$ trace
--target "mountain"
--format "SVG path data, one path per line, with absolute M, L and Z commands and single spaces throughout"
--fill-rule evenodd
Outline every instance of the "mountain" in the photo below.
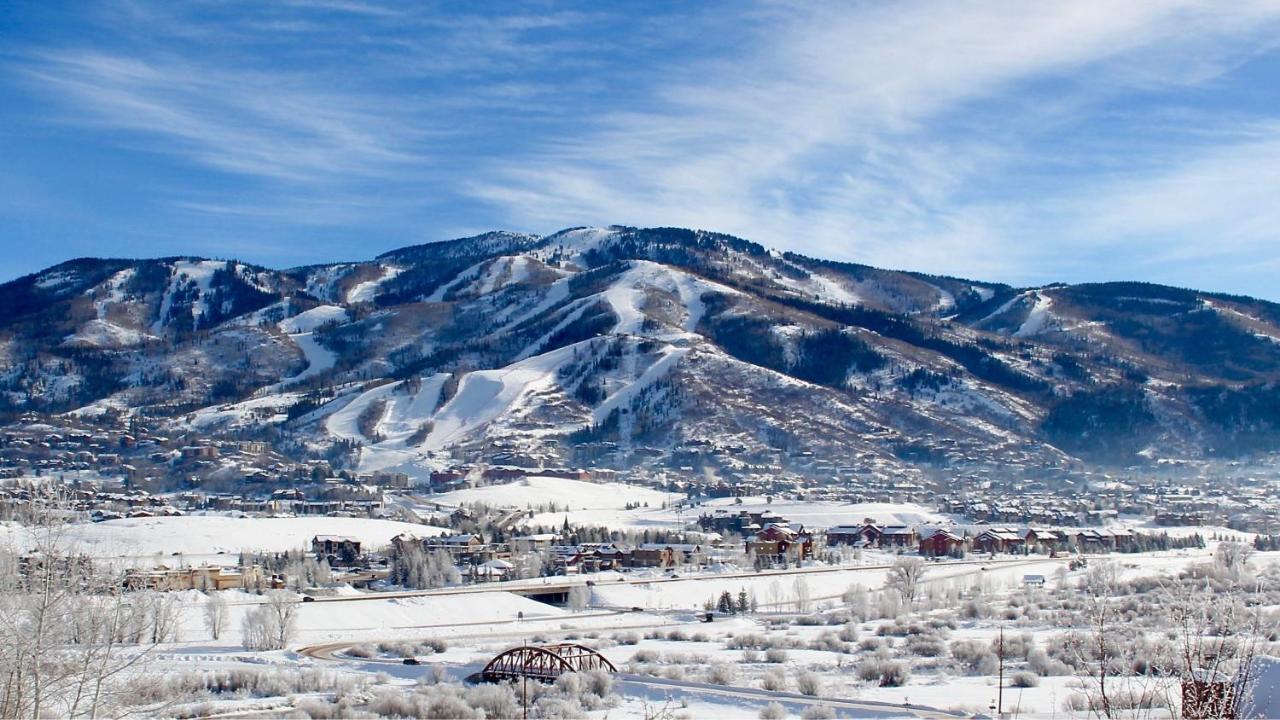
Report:
M 615 227 L 569 229 L 546 236 L 501 232 L 403 248 L 367 261 L 276 270 L 233 261 L 186 257 L 143 260 L 76 259 L 0 286 L 0 422 L 15 424 L 71 418 L 85 424 L 161 420 L 170 433 L 195 438 L 261 439 L 293 457 L 327 457 L 360 469 L 441 467 L 469 460 L 537 466 L 694 467 L 726 472 L 775 468 L 817 476 L 991 467 L 1034 469 L 1246 458 L 1280 448 L 1280 305 L 1249 298 L 1132 282 L 1025 288 L 815 259 L 709 231 Z

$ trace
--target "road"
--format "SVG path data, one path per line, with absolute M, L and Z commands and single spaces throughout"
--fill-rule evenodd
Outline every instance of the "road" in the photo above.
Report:
M 624 574 L 568 577 L 561 576 L 486 583 L 455 587 L 370 593 L 366 594 L 313 598 L 314 602 L 355 602 L 399 598 L 445 596 L 505 592 L 520 594 L 547 594 L 557 592 L 566 592 L 573 587 L 586 584 L 589 579 L 597 586 L 618 585 L 642 586 L 659 584 L 777 576 L 809 575 L 848 572 L 868 572 L 892 568 L 891 564 L 848 566 L 826 566 L 757 571 L 743 571 L 714 574 L 694 574 L 672 577 L 631 577 Z M 1016 557 L 1010 559 L 964 560 L 928 564 L 932 572 L 959 567 L 1011 567 L 1049 562 L 1067 563 L 1068 558 Z M 950 579 L 967 573 L 960 573 L 937 578 L 936 580 Z M 933 581 L 926 573 L 925 582 Z
M 623 695 L 633 696 L 646 694 L 645 690 L 659 690 L 675 699 L 685 696 L 707 696 L 752 701 L 763 706 L 775 701 L 787 708 L 791 714 L 801 714 L 805 708 L 813 706 L 825 706 L 837 710 L 850 710 L 856 712 L 858 718 L 879 717 L 961 718 L 968 716 L 925 706 L 896 704 L 873 701 L 837 698 L 822 698 L 787 692 L 683 681 L 636 674 L 618 673 L 617 678 Z

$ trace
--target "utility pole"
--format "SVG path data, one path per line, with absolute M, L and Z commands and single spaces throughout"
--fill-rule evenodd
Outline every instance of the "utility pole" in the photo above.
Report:
M 1003 693 L 1004 646 L 1003 631 L 1003 625 L 999 629 L 998 649 L 999 667 L 998 694 L 997 709 L 997 718 L 1003 717 L 1003 707 L 1002 703 Z

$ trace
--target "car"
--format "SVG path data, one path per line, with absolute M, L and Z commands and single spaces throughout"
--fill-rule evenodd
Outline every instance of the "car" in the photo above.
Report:
M 303 602 L 305 603 L 310 602 L 315 602 L 316 599 L 312 596 L 307 595 L 309 596 L 303 596 L 302 601 Z
M 403 665 L 415 666 L 420 664 L 419 660 L 413 657 L 403 658 Z
M 644 608 L 638 606 L 634 606 L 630 608 L 631 613 L 632 612 L 644 612 Z

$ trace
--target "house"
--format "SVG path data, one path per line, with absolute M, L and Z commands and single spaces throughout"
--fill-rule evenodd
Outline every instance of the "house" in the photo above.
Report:
M 667 543 L 642 543 L 635 548 L 631 555 L 631 564 L 635 567 L 645 567 L 672 568 L 687 564 L 700 565 L 703 560 L 703 553 L 702 546 L 697 544 Z
M 880 543 L 881 547 L 885 547 L 904 548 L 914 546 L 917 541 L 917 536 L 915 530 L 911 527 L 900 525 L 888 526 L 883 528 L 880 539 Z
M 866 544 L 865 539 L 863 534 L 864 526 L 858 525 L 842 525 L 833 527 L 827 529 L 826 534 L 826 544 L 829 546 L 862 546 Z
M 162 565 L 151 569 L 131 569 L 125 574 L 124 587 L 135 590 L 144 589 L 160 591 L 174 591 L 197 590 L 204 591 L 246 588 L 261 586 L 277 589 L 285 587 L 284 577 L 279 575 L 265 576 L 259 566 L 228 568 L 207 565 L 198 567 L 170 568 Z
M 512 537 L 510 543 L 513 551 L 520 553 L 543 551 L 548 549 L 559 539 L 558 535 L 551 533 L 542 533 L 522 536 Z
M 964 548 L 965 542 L 964 538 L 945 529 L 924 530 L 920 535 L 919 544 L 919 553 L 924 556 L 933 557 L 951 556 L 959 552 Z
M 325 535 L 317 535 L 312 538 L 312 551 L 317 557 L 330 559 L 331 563 L 339 559 L 345 562 L 351 562 L 361 554 L 362 545 L 360 540 L 347 536 Z
M 1029 527 L 1019 533 L 1026 547 L 1041 549 L 1052 552 L 1057 550 L 1060 540 L 1058 534 L 1048 530 Z
M 801 528 L 797 530 L 781 525 L 770 523 L 746 540 L 746 550 L 749 555 L 757 558 L 757 562 L 769 564 L 783 563 L 788 564 L 798 563 L 813 556 L 814 546 L 812 535 Z
M 1018 551 L 1024 546 L 1024 541 L 1020 534 L 1010 528 L 993 527 L 982 530 L 974 539 L 974 550 L 993 554 Z
M 1036 589 L 1043 588 L 1046 583 L 1046 579 L 1044 575 L 1034 574 L 1027 574 L 1023 576 L 1022 581 L 1025 588 L 1030 589 Z

